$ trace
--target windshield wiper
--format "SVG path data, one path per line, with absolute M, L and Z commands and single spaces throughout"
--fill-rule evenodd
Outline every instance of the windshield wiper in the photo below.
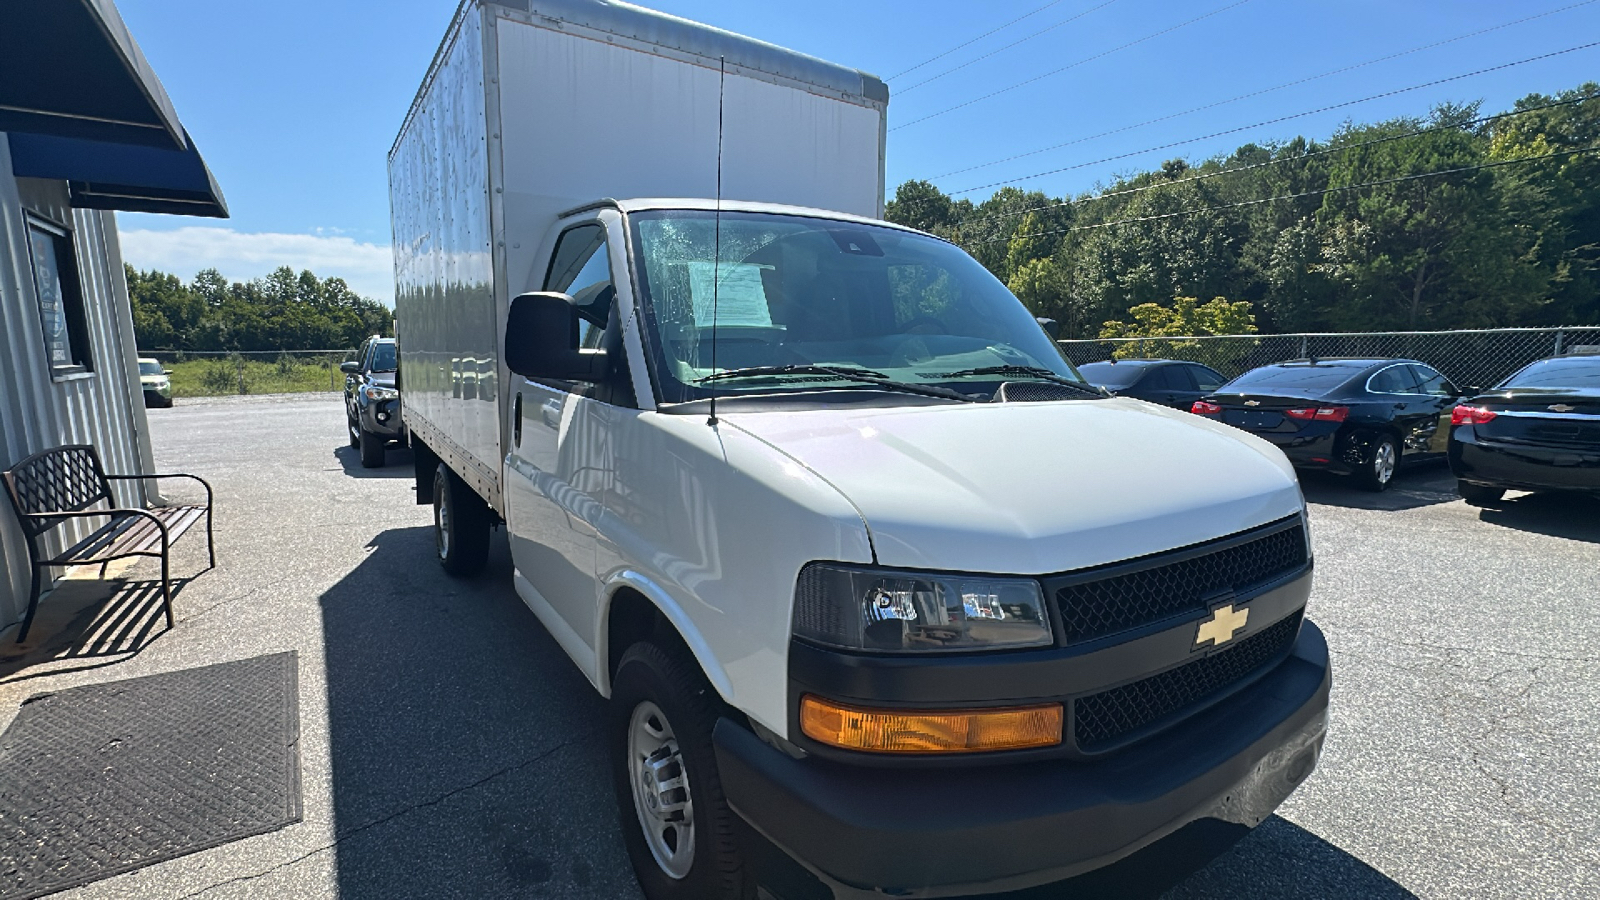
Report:
M 824 374 L 847 379 L 865 378 L 872 379 L 882 379 L 888 377 L 883 373 L 864 368 L 807 364 L 791 364 L 776 366 L 753 366 L 722 371 L 697 379 L 695 383 L 701 383 L 732 378 L 791 375 L 789 374 L 810 375 Z
M 947 378 L 956 378 L 974 376 L 1025 376 L 1043 379 L 1060 385 L 1077 389 L 1084 393 L 1098 397 L 1106 396 L 1104 392 L 1091 386 L 1059 374 L 1046 368 L 1020 365 L 997 365 L 992 366 L 967 369 L 949 373 L 941 376 Z
M 845 380 L 851 380 L 870 384 L 888 390 L 920 395 L 960 400 L 966 402 L 976 402 L 975 398 L 955 390 L 932 385 L 923 385 L 893 380 L 883 373 L 866 368 L 809 364 L 793 364 L 778 366 L 754 366 L 718 372 L 696 379 L 696 384 L 732 378 L 793 375 L 829 375 Z

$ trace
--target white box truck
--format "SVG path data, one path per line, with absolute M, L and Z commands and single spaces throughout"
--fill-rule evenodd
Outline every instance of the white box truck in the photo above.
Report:
M 1314 769 L 1326 730 L 1330 667 L 1323 635 L 1305 617 L 1313 563 L 1303 496 L 1278 449 L 1233 428 L 1090 388 L 1016 298 L 956 245 L 881 221 L 887 88 L 870 75 L 638 7 L 602 0 L 466 0 L 456 16 L 390 153 L 403 413 L 416 456 L 417 501 L 434 505 L 439 562 L 464 577 L 482 568 L 492 527 L 507 529 L 517 591 L 612 709 L 607 734 L 627 849 L 646 896 L 664 898 L 950 897 L 1196 866 L 1261 821 Z

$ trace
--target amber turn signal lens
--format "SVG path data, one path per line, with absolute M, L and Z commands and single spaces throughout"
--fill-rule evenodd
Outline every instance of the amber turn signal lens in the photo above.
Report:
M 852 750 L 889 753 L 969 753 L 1057 746 L 1062 740 L 1063 710 L 1059 704 L 980 710 L 872 710 L 842 705 L 808 695 L 801 700 L 801 729 L 809 738 L 830 746 Z

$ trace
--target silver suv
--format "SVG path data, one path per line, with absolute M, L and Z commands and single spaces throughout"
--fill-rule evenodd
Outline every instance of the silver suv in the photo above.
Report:
M 343 363 L 341 369 L 346 375 L 344 392 L 350 447 L 359 448 L 362 467 L 375 468 L 384 466 L 387 447 L 391 442 L 405 443 L 406 435 L 400 412 L 400 396 L 396 385 L 397 347 L 395 339 L 374 336 L 362 343 L 355 360 Z

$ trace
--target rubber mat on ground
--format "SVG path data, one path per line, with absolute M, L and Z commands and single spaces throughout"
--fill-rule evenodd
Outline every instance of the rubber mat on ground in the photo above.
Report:
M 0 900 L 23 900 L 59 891 L 299 822 L 301 813 L 298 744 L 297 657 L 290 652 L 37 695 L 27 700 L 0 739 Z

